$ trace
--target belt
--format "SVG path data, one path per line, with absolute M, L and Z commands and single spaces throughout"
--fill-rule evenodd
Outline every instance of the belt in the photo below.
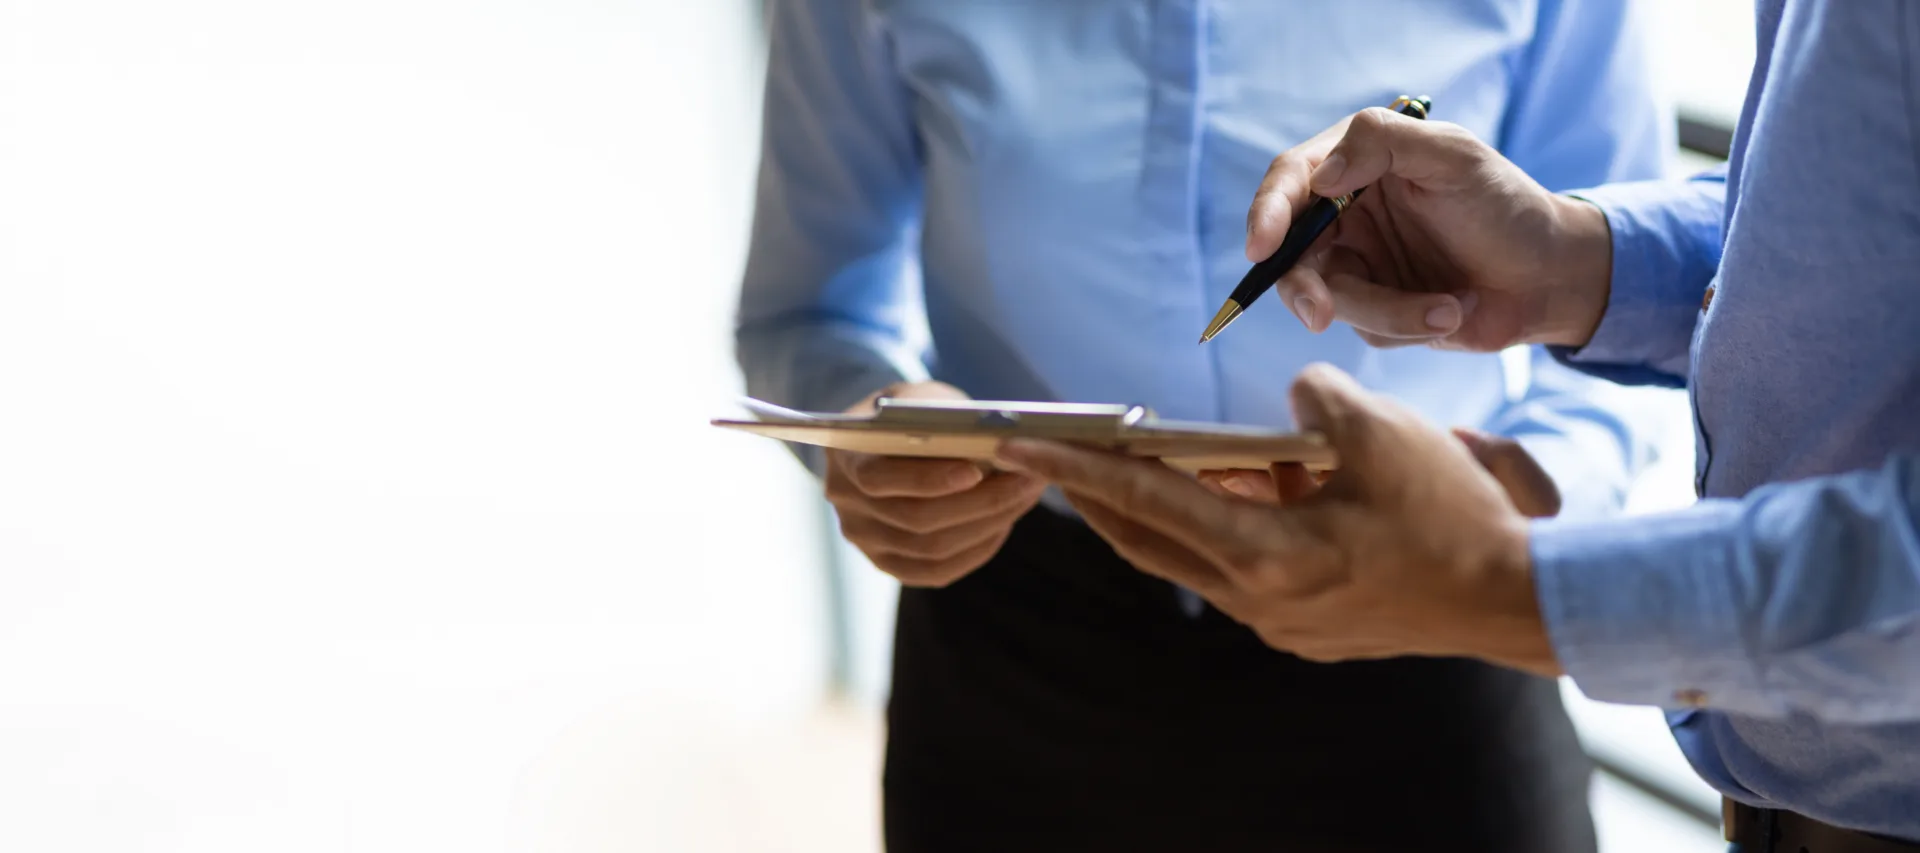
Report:
M 1743 853 L 1876 853 L 1915 853 L 1920 850 L 1920 844 L 1907 842 L 1834 826 L 1788 811 L 1752 807 L 1729 799 L 1723 799 L 1723 826 L 1726 839 L 1742 846 Z

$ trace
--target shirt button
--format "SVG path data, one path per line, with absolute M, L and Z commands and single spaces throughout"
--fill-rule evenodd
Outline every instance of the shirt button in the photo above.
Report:
M 1703 690 L 1688 688 L 1675 691 L 1673 698 L 1678 704 L 1690 708 L 1704 708 L 1708 701 L 1708 696 Z
M 1704 311 L 1708 309 L 1715 295 L 1715 287 L 1709 286 L 1705 291 L 1701 305 L 1701 310 Z

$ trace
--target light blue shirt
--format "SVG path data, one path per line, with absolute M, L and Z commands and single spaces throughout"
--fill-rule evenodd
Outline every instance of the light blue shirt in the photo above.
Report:
M 1368 348 L 1345 327 L 1314 337 L 1275 299 L 1260 302 L 1230 332 L 1203 348 L 1195 338 L 1249 266 L 1243 254 L 1246 208 L 1272 158 L 1349 113 L 1407 93 L 1432 95 L 1438 119 L 1459 123 L 1492 141 L 1551 188 L 1659 176 L 1673 127 L 1647 76 L 1645 20 L 1635 4 L 1592 0 L 1045 0 L 775 0 L 768 12 L 771 48 L 757 207 L 738 320 L 738 354 L 751 394 L 791 407 L 837 412 L 894 380 L 939 377 L 982 399 L 1143 403 L 1167 417 L 1287 426 L 1289 380 L 1311 361 L 1329 361 L 1439 420 L 1519 437 L 1558 478 L 1573 515 L 1601 514 L 1617 506 L 1644 451 L 1625 418 L 1588 396 L 1596 382 L 1536 351 L 1501 356 Z M 924 316 L 932 346 L 913 333 Z
M 1616 380 L 1687 385 L 1697 414 L 1699 506 L 1667 515 L 1621 521 L 1543 522 L 1532 538 L 1539 595 L 1560 661 L 1593 698 L 1665 706 L 1682 750 L 1711 785 L 1748 804 L 1789 809 L 1831 823 L 1920 842 L 1920 5 L 1893 0 L 1767 0 L 1758 4 L 1759 56 L 1728 170 L 1687 183 L 1621 185 L 1579 193 L 1602 206 L 1613 229 L 1614 263 L 1609 309 L 1593 340 L 1568 361 Z

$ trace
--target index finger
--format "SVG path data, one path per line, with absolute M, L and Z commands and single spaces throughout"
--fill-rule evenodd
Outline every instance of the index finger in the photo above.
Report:
M 1254 196 L 1248 213 L 1246 255 L 1249 261 L 1257 263 L 1277 251 L 1291 225 L 1296 212 L 1305 209 L 1313 197 L 1308 185 L 1313 169 L 1324 159 L 1344 133 L 1349 119 L 1338 123 L 1276 157 L 1272 162 Z
M 1081 449 L 1051 442 L 1015 439 L 1002 444 L 998 457 L 1007 464 L 1053 482 L 1068 492 L 1087 497 L 1217 563 L 1236 565 L 1249 549 L 1242 513 L 1255 509 L 1254 505 L 1215 496 L 1194 480 L 1155 461 Z
M 1452 123 L 1414 119 L 1377 106 L 1352 115 L 1338 141 L 1315 168 L 1310 180 L 1310 191 L 1322 196 L 1335 197 L 1363 188 L 1390 174 L 1420 185 L 1469 179 L 1492 149 L 1461 127 Z
M 893 457 L 865 454 L 847 454 L 844 470 L 852 484 L 862 493 L 870 497 L 885 498 L 930 498 L 947 496 L 971 489 L 985 481 L 985 474 L 971 462 L 961 460 Z

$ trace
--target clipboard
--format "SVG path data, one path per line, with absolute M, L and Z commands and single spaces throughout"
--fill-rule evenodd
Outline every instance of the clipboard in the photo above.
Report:
M 1318 433 L 1294 433 L 1259 427 L 1161 419 L 1146 406 L 1132 405 L 982 401 L 915 400 L 880 398 L 872 416 L 811 413 L 787 409 L 749 398 L 740 402 L 754 414 L 755 420 L 712 419 L 713 426 L 795 443 L 878 455 L 944 458 L 991 462 L 1001 441 L 1015 437 L 1054 440 L 1160 460 L 1174 468 L 1190 472 L 1213 469 L 1263 469 L 1276 462 L 1296 462 L 1315 472 L 1337 468 L 1337 454 Z

